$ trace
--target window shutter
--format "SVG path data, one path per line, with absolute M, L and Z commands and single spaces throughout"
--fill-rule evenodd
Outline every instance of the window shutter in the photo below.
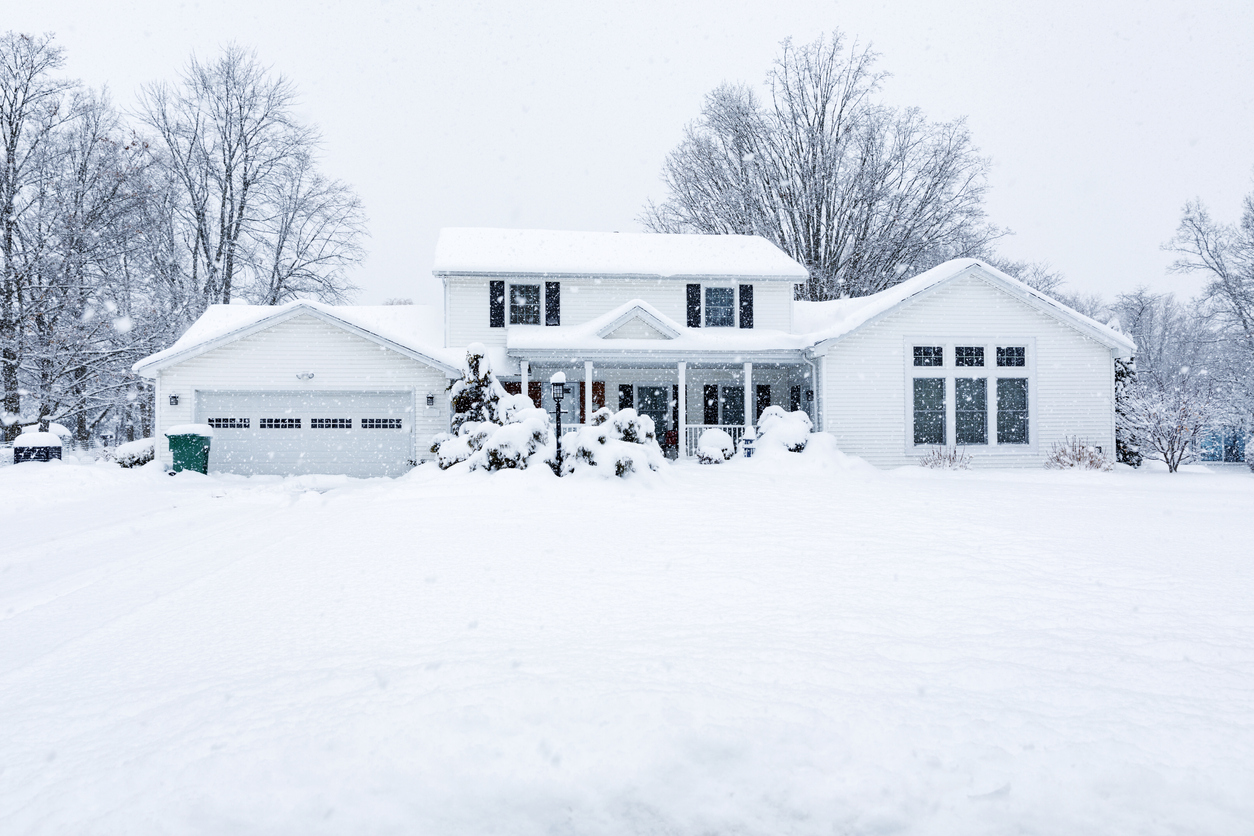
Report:
M 560 326 L 560 282 L 545 282 L 545 326 Z
M 754 327 L 753 292 L 753 285 L 739 285 L 739 327 L 743 329 L 751 329 Z
M 495 328 L 505 327 L 505 281 L 490 281 L 489 285 L 490 307 L 490 327 Z
M 701 323 L 701 284 L 687 284 L 687 327 L 700 327 Z
M 619 410 L 631 408 L 634 408 L 634 390 L 632 384 L 619 384 L 619 399 L 618 406 Z

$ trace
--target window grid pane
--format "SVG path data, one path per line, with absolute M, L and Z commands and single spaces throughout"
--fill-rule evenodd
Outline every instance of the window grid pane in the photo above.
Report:
M 517 324 L 540 325 L 540 285 L 510 285 L 510 324 Z
M 1029 444 L 1028 380 L 1024 378 L 998 378 L 997 383 L 997 444 Z
M 945 419 L 945 378 L 916 378 L 913 382 L 914 408 L 914 444 L 941 445 L 946 444 Z
M 351 429 L 351 419 L 345 418 L 310 418 L 310 429 Z
M 744 388 L 740 386 L 722 387 L 722 424 L 727 425 L 740 425 L 745 423 L 745 405 Z
M 250 418 L 210 418 L 208 421 L 209 427 L 216 429 L 250 429 Z
M 259 429 L 301 429 L 301 418 L 260 418 L 259 423 Z
M 955 366 L 969 366 L 980 367 L 984 366 L 984 346 L 960 346 L 955 348 Z
M 398 418 L 362 418 L 361 423 L 361 429 L 402 429 L 402 419 Z
M 997 347 L 997 365 L 1000 367 L 1025 367 L 1025 347 L 1020 346 L 1018 347 Z
M 943 346 L 914 346 L 914 366 L 919 367 L 938 367 L 943 366 Z
M 705 310 L 706 327 L 734 327 L 734 290 L 730 288 L 717 288 L 711 287 L 705 289 L 706 310 Z
M 987 445 L 987 387 L 985 378 L 957 378 L 955 382 L 956 414 L 955 441 L 960 445 Z

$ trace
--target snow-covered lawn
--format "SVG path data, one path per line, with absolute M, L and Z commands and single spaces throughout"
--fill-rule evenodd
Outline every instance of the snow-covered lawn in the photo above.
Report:
M 1249 833 L 1254 824 L 1254 483 L 1249 473 L 880 472 L 799 455 L 787 465 L 756 460 L 713 467 L 675 466 L 652 478 L 557 480 L 541 472 L 455 475 L 424 466 L 402 479 L 167 477 L 151 469 L 33 464 L 0 468 L 0 833 L 786 834 Z

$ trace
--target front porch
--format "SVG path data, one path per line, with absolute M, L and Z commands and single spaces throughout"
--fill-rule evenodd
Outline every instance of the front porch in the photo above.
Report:
M 589 417 L 602 407 L 617 409 L 631 408 L 653 419 L 660 443 L 668 457 L 694 457 L 701 433 L 710 428 L 723 429 L 737 442 L 767 406 L 776 405 L 792 411 L 803 410 L 816 420 L 812 365 L 802 360 L 771 359 L 737 363 L 722 359 L 678 360 L 672 363 L 650 362 L 637 358 L 582 360 L 545 358 L 533 360 L 519 358 L 515 375 L 498 375 L 506 389 L 514 393 L 526 392 L 537 405 L 555 416 L 555 407 L 548 381 L 555 372 L 565 372 L 569 394 L 562 404 L 562 425 L 587 424 Z

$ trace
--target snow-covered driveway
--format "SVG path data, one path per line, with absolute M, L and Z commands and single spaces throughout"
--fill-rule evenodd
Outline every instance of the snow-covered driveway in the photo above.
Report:
M 178 477 L 101 466 L 25 465 L 0 469 L 0 833 L 432 833 L 1240 833 L 1254 828 L 1254 478 L 1243 474 L 884 473 L 800 458 L 789 467 L 753 461 L 719 467 L 677 466 L 650 480 L 555 479 L 542 472 L 458 475 L 424 467 L 401 479 Z

